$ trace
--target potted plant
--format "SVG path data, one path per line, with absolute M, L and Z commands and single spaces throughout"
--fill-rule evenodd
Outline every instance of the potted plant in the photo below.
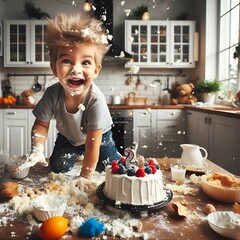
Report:
M 203 102 L 205 102 L 214 103 L 215 97 L 215 93 L 217 93 L 220 89 L 220 82 L 217 80 L 202 80 L 198 82 L 196 88 L 195 87 L 195 92 L 200 96 L 201 96 Z
M 239 43 L 236 47 L 235 45 L 235 50 L 233 54 L 233 58 L 235 59 L 240 57 L 240 45 Z

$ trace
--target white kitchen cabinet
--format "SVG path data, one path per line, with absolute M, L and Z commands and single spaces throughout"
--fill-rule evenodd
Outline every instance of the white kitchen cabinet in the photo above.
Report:
M 134 135 L 134 141 L 138 143 L 138 149 L 137 153 L 144 156 L 145 157 L 150 157 L 152 154 L 154 137 L 152 132 L 153 118 L 152 113 L 153 115 L 154 111 L 150 111 L 146 109 L 134 109 L 133 113 Z
M 186 126 L 185 115 L 183 110 L 175 109 L 168 110 L 164 109 L 153 110 L 143 109 L 134 110 L 134 140 L 139 144 L 138 153 L 146 157 L 180 157 L 182 151 L 179 144 L 185 143 L 186 139 L 185 130 L 186 132 Z
M 239 161 L 240 156 L 238 147 L 240 139 L 239 128 L 239 119 L 224 116 L 220 116 L 215 114 L 202 113 L 194 111 L 187 111 L 187 120 L 188 130 L 187 128 L 188 143 L 193 143 L 205 148 L 208 152 L 208 159 L 209 159 L 218 165 L 231 172 L 234 174 L 240 174 Z
M 44 42 L 44 36 L 46 24 L 45 20 L 5 20 L 4 25 L 5 45 L 4 52 L 4 66 L 7 67 L 49 67 L 49 57 L 48 50 Z
M 11 156 L 12 155 L 22 155 L 28 153 L 29 153 L 30 148 L 29 147 L 30 137 L 30 133 L 28 127 L 28 111 L 30 110 L 24 109 L 4 109 L 3 112 L 3 145 L 4 149 L 8 150 Z
M 31 132 L 32 126 L 35 120 L 35 118 L 32 113 L 32 109 L 0 109 L 0 116 L 3 120 L 3 124 L 0 128 L 0 138 L 1 136 L 0 144 L 1 148 L 8 150 L 11 155 L 21 155 L 30 153 L 31 149 Z M 57 135 L 56 120 L 52 118 L 50 124 L 47 141 L 46 141 L 44 149 L 45 157 L 49 158 L 51 156 Z
M 209 114 L 201 112 L 191 111 L 188 110 L 187 113 L 187 142 L 189 143 L 196 144 L 204 148 L 208 151 L 209 151 Z
M 180 145 L 186 142 L 186 119 L 184 110 L 176 109 L 160 109 L 156 111 L 156 124 L 154 130 L 156 137 L 156 146 L 155 153 L 156 157 L 172 157 L 177 158 L 181 157 L 182 150 Z
M 134 20 L 125 20 L 125 50 L 133 55 L 133 61 L 126 63 L 126 68 L 135 65 L 146 68 L 160 68 L 158 67 L 167 68 L 191 68 L 195 67 L 194 56 L 194 43 L 195 21 L 166 21 L 152 20 L 148 21 Z

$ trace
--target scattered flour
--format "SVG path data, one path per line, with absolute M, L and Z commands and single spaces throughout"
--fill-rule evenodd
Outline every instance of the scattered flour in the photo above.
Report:
M 94 174 L 92 180 L 87 180 L 82 187 L 77 186 L 79 183 L 79 177 L 60 173 L 57 174 L 50 172 L 47 177 L 42 177 L 37 180 L 40 187 L 36 187 L 33 179 L 19 183 L 19 188 L 20 192 L 19 196 L 16 196 L 6 203 L 0 203 L 0 213 L 5 214 L 0 220 L 0 226 L 8 226 L 17 218 L 23 218 L 29 225 L 28 230 L 35 226 L 35 227 L 39 227 L 41 223 L 37 221 L 33 213 L 33 200 L 34 200 L 44 194 L 54 194 L 66 200 L 67 206 L 64 216 L 70 216 L 68 229 L 73 235 L 77 235 L 77 231 L 82 222 L 93 216 L 97 218 L 99 222 L 104 222 L 106 229 L 105 234 L 125 238 L 141 237 L 141 239 L 147 239 L 147 233 L 140 232 L 142 227 L 141 220 L 137 220 L 127 213 L 123 211 L 116 212 L 110 215 L 106 213 L 106 209 L 102 209 L 102 206 L 97 197 L 95 192 L 98 185 L 103 182 L 105 178 L 105 174 L 96 172 Z M 12 239 L 16 237 L 16 234 L 14 231 L 11 235 Z M 28 187 L 24 186 L 25 183 Z M 65 235 L 69 237 L 66 233 Z
M 36 180 L 29 178 L 19 182 L 20 195 L 16 196 L 6 203 L 0 203 L 0 212 L 5 216 L 0 218 L 0 226 L 5 226 L 10 225 L 13 220 L 20 216 L 29 224 L 28 230 L 30 235 L 33 227 L 39 227 L 41 223 L 36 220 L 33 213 L 33 208 L 32 204 L 33 200 L 43 194 L 56 194 L 65 199 L 67 206 L 64 216 L 72 216 L 69 219 L 68 233 L 65 234 L 63 238 L 67 238 L 71 237 L 71 234 L 76 236 L 79 226 L 86 220 L 94 216 L 99 221 L 105 223 L 105 231 L 104 235 L 101 235 L 101 239 L 107 239 L 107 236 L 111 236 L 124 239 L 135 238 L 139 238 L 144 240 L 153 238 L 157 235 L 154 231 L 150 232 L 143 232 L 141 218 L 148 218 L 149 220 L 148 212 L 141 212 L 138 218 L 133 217 L 130 213 L 117 209 L 111 208 L 111 211 L 102 205 L 96 195 L 96 187 L 105 180 L 105 172 L 101 173 L 95 172 L 91 180 L 87 180 L 81 185 L 81 179 L 78 174 L 80 171 L 80 162 L 76 162 L 76 165 L 70 173 L 63 174 L 63 173 L 56 174 L 51 172 L 46 176 L 39 175 Z M 171 233 L 175 231 L 174 227 L 168 219 L 168 214 L 164 212 L 163 214 L 157 215 L 152 214 L 154 224 L 159 226 L 158 228 Z M 180 186 L 173 184 L 169 184 L 168 187 L 170 187 L 174 193 L 174 195 L 182 196 L 188 194 L 193 195 L 197 193 L 198 189 L 184 185 Z M 192 212 L 187 216 L 186 220 L 188 224 L 194 226 L 194 221 L 200 222 L 206 220 L 206 216 L 198 213 L 201 212 L 197 210 Z M 12 236 L 16 235 L 14 232 Z
M 170 184 L 166 185 L 175 193 L 177 193 L 185 195 L 196 195 L 198 191 L 198 188 L 194 187 L 191 187 L 183 185 Z

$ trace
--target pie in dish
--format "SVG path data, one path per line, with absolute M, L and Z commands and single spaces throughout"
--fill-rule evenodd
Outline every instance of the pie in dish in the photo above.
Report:
M 234 175 L 221 173 L 217 172 L 213 172 L 213 173 L 201 176 L 201 185 L 204 192 L 207 196 L 213 199 L 223 202 L 229 202 L 233 203 L 238 202 L 240 201 L 240 179 L 236 178 Z

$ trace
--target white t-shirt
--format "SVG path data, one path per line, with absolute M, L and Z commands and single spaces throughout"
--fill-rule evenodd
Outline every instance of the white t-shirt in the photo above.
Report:
M 103 129 L 103 133 L 109 131 L 113 122 L 104 96 L 98 87 L 93 83 L 92 84 L 88 92 L 85 96 L 82 101 L 82 105 L 86 108 L 84 111 L 80 109 L 74 114 L 68 113 L 66 109 L 64 100 L 65 98 L 63 88 L 59 82 L 47 88 L 43 96 L 33 110 L 34 116 L 39 120 L 45 122 L 49 122 L 53 116 L 56 120 L 57 124 L 57 129 L 62 135 L 66 137 L 73 146 L 77 146 L 85 144 L 86 138 L 86 134 L 88 130 L 94 130 Z

